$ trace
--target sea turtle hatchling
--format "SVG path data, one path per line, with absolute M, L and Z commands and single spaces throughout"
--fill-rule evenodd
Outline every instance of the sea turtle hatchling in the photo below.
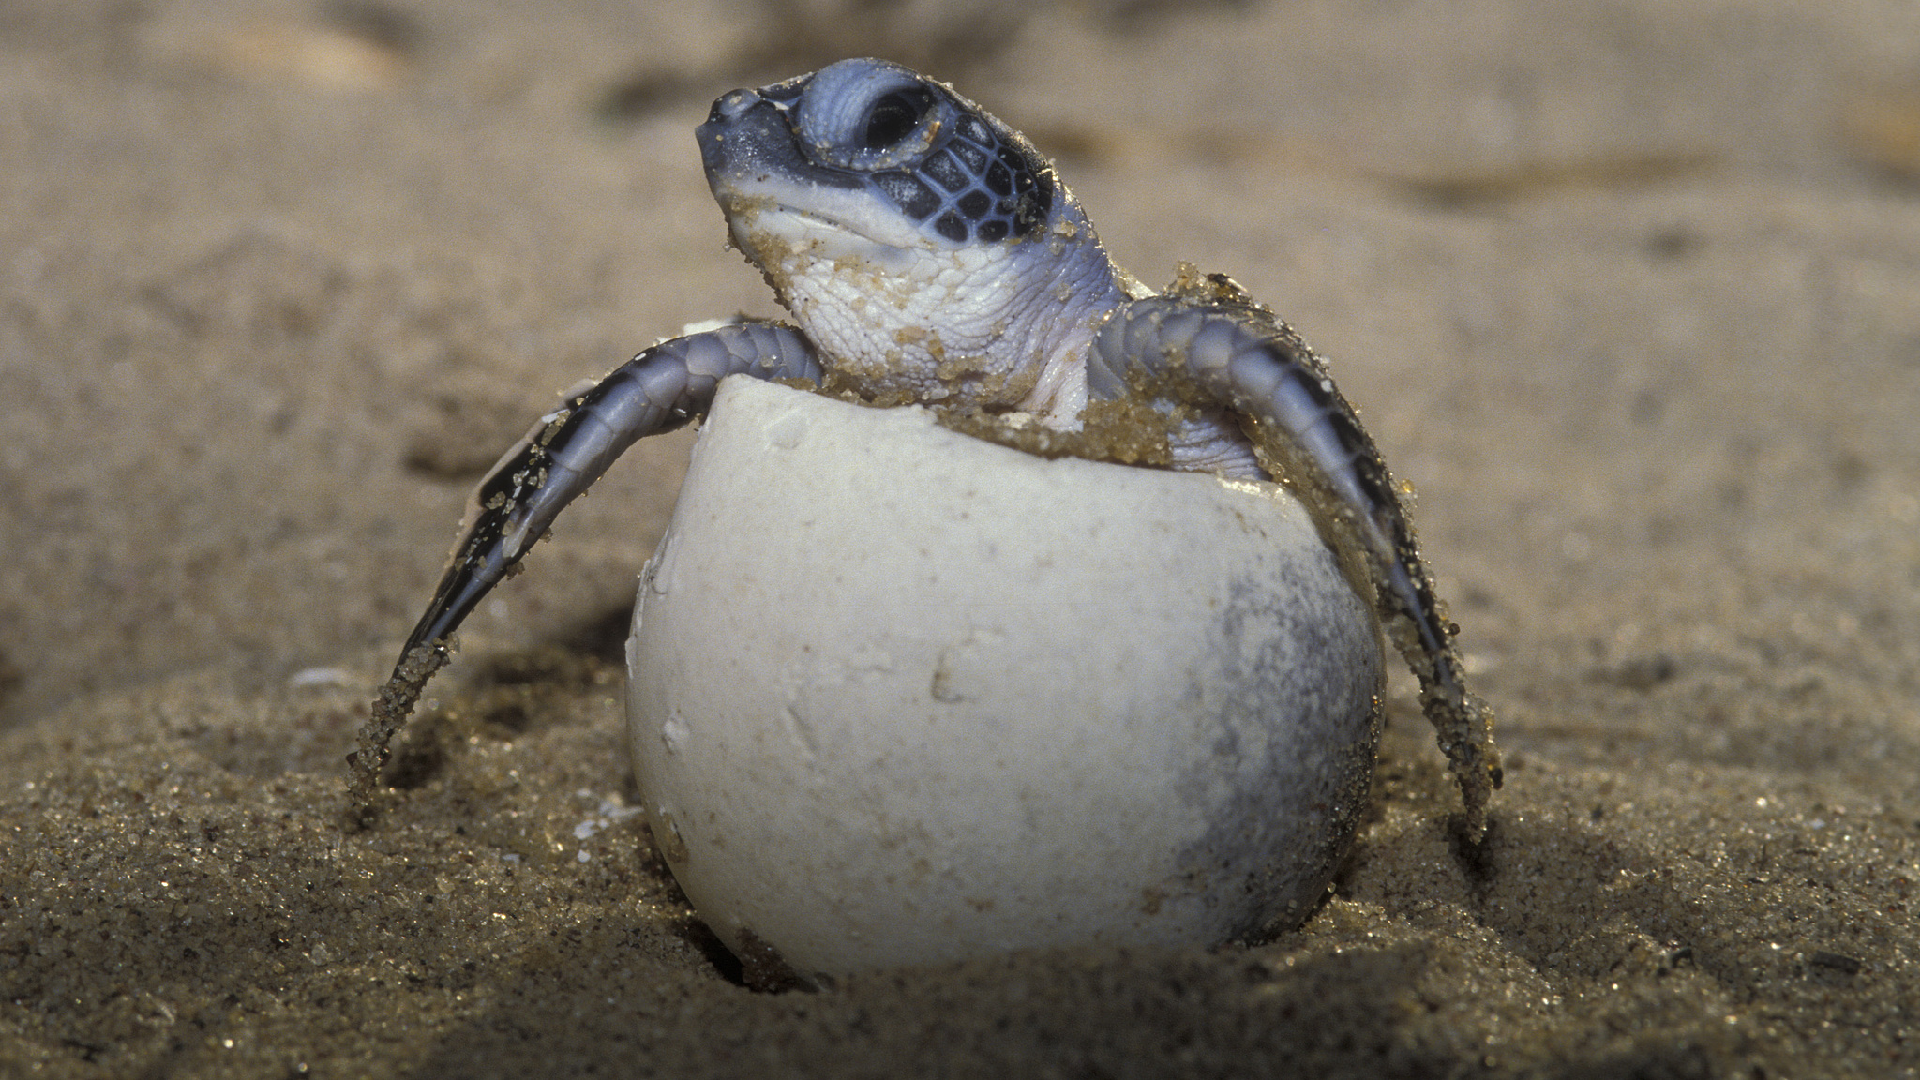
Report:
M 856 58 L 756 90 L 738 89 L 718 99 L 697 134 L 705 170 L 735 245 L 762 273 L 794 321 L 744 320 L 661 342 L 564 400 L 479 485 L 476 505 L 429 606 L 412 633 L 353 756 L 355 804 L 368 806 L 390 740 L 433 672 L 448 661 L 449 636 L 557 518 L 632 442 L 703 416 L 726 375 L 809 385 L 872 405 L 920 404 L 950 426 L 1048 456 L 1080 456 L 1156 468 L 1278 480 L 1291 488 L 1419 681 L 1421 700 L 1464 796 L 1466 835 L 1478 838 L 1500 772 L 1486 707 L 1468 692 L 1452 626 L 1419 554 L 1401 490 L 1321 359 L 1286 325 L 1227 279 L 1183 269 L 1169 290 L 1156 294 L 1112 264 L 1078 203 L 1028 140 L 946 86 L 892 63 Z

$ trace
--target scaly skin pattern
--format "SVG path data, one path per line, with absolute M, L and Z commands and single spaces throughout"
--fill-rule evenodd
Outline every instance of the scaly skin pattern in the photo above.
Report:
M 805 382 L 877 405 L 920 404 L 936 410 L 954 426 L 1045 453 L 1078 453 L 1132 464 L 1278 480 L 1295 490 L 1420 682 L 1422 703 L 1464 794 L 1466 836 L 1478 839 L 1500 771 L 1488 708 L 1469 692 L 1451 624 L 1420 555 L 1401 489 L 1322 362 L 1295 333 L 1223 276 L 1201 277 L 1185 266 L 1169 291 L 1156 295 L 1111 263 L 1079 204 L 1028 140 L 946 86 L 884 61 L 857 58 L 757 90 L 736 90 L 720 98 L 696 135 L 709 182 L 736 246 L 761 272 L 795 322 L 748 321 L 663 342 L 565 399 L 484 479 L 444 576 L 375 706 L 352 761 L 352 796 L 359 815 L 369 814 L 388 743 L 435 671 L 448 661 L 450 636 L 481 598 L 510 573 L 563 509 L 635 441 L 704 414 L 719 380 L 731 374 Z

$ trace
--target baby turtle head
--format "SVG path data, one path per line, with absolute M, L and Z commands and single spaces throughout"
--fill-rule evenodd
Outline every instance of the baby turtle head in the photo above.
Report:
M 703 159 L 716 190 L 753 187 L 781 180 L 855 194 L 834 223 L 846 228 L 874 230 L 894 241 L 949 247 L 1029 236 L 1044 226 L 1058 187 L 1050 166 L 1024 139 L 942 85 L 903 67 L 878 60 L 854 59 L 758 90 L 736 90 L 719 99 L 699 133 Z M 837 207 L 820 204 L 799 209 L 830 218 Z
M 1086 220 L 1045 159 L 1020 135 L 940 83 L 885 61 L 855 58 L 758 90 L 735 90 L 717 100 L 698 137 L 710 184 L 729 221 L 733 241 L 761 271 L 832 367 L 874 395 L 1047 411 L 1061 403 L 1061 377 L 1044 370 L 1066 351 L 1083 356 L 1093 320 L 1121 300 L 1117 277 Z

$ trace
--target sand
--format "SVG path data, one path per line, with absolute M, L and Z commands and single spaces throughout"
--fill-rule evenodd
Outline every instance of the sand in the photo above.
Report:
M 1427 4 L 985 5 L 965 18 L 910 4 L 891 21 L 861 4 L 572 5 L 217 3 L 14 4 L 0 11 L 0 674 L 0 1075 L 1896 1076 L 1920 1073 L 1920 949 L 1913 910 L 1920 844 L 1920 110 L 1910 86 L 1920 15 L 1894 0 Z M 1396 469 L 1419 486 L 1418 519 L 1509 761 L 1486 844 L 1464 850 L 1448 826 L 1458 797 L 1400 681 L 1369 820 L 1332 896 L 1303 928 L 1254 948 L 1051 952 L 864 977 L 823 993 L 754 993 L 703 931 L 646 842 L 621 732 L 618 654 L 634 576 L 663 525 L 688 444 L 681 435 L 636 450 L 477 617 L 404 745 L 376 828 L 346 832 L 343 754 L 428 592 L 476 475 L 561 391 L 693 319 L 774 308 L 757 276 L 725 248 L 689 135 L 714 95 L 862 52 L 896 56 L 951 79 L 1051 151 L 1123 265 L 1163 282 L 1181 259 L 1233 274 L 1326 353 Z

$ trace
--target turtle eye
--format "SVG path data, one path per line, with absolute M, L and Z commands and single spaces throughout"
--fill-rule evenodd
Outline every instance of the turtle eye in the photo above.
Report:
M 879 98 L 868 114 L 864 137 L 865 150 L 882 151 L 900 142 L 912 134 L 933 104 L 932 94 L 922 86 L 890 92 Z
M 865 173 L 909 167 L 932 148 L 952 122 L 955 107 L 936 88 L 908 69 L 876 60 L 859 59 L 832 64 L 810 76 L 789 117 L 800 151 L 817 163 L 834 168 Z

